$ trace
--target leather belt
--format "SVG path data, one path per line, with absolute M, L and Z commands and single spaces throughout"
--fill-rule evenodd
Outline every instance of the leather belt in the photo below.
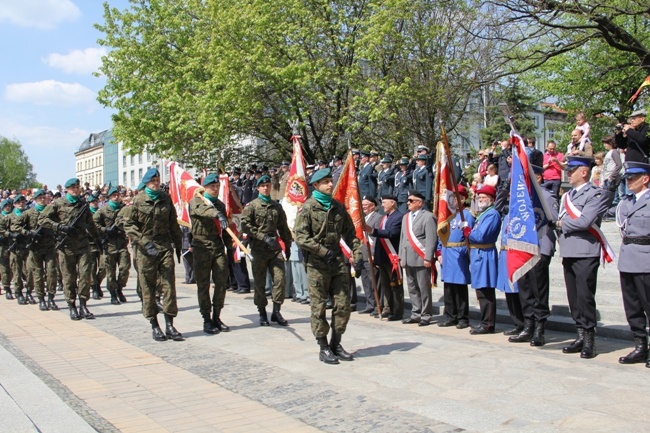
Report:
M 623 244 L 626 245 L 630 244 L 643 245 L 650 245 L 650 236 L 642 236 L 636 237 L 624 236 L 623 239 Z
M 469 248 L 470 247 L 472 249 L 489 249 L 496 248 L 496 246 L 493 242 L 493 244 L 470 244 Z
M 465 242 L 447 242 L 446 246 L 445 246 L 446 248 L 461 247 L 467 247 L 467 243 Z

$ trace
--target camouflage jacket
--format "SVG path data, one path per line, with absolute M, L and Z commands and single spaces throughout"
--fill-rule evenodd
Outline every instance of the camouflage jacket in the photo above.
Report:
M 14 209 L 8 216 L 10 223 L 10 231 L 20 235 L 15 245 L 15 248 L 20 249 L 26 249 L 29 240 L 28 236 L 30 231 L 27 225 L 28 222 L 27 219 L 28 218 L 26 214 L 27 210 L 23 211 L 23 212 L 20 216 L 16 214 Z M 13 238 L 10 242 L 11 246 L 14 242 Z
M 173 247 L 180 250 L 182 245 L 182 234 L 177 219 L 177 214 L 170 196 L 166 193 L 161 191 L 157 200 L 153 200 L 144 192 L 137 194 L 132 205 L 124 209 L 123 222 L 124 229 L 127 235 L 134 244 L 142 246 L 151 241 L 156 245 L 156 249 L 160 252 L 167 251 Z
M 339 243 L 342 238 L 352 250 L 354 262 L 362 260 L 361 242 L 357 239 L 354 225 L 344 206 L 334 199 L 330 208 L 327 212 L 314 198 L 309 198 L 303 205 L 297 216 L 294 228 L 294 236 L 297 244 L 307 255 L 306 263 L 319 268 L 331 267 L 323 259 L 328 250 L 334 251 L 341 264 L 343 259 Z
M 10 234 L 10 226 L 11 222 L 9 218 L 9 214 L 5 216 L 0 214 L 0 237 L 1 239 L 0 244 L 0 248 L 7 247 L 10 245 L 9 232 Z
M 251 248 L 258 253 L 267 253 L 272 254 L 273 252 L 263 241 L 265 234 L 274 237 L 280 236 L 285 245 L 287 251 L 291 246 L 292 234 L 288 227 L 286 215 L 280 204 L 276 201 L 272 200 L 268 204 L 259 198 L 257 198 L 245 206 L 242 216 L 242 228 L 243 232 L 250 236 Z
M 91 212 L 81 198 L 76 204 L 71 204 L 64 196 L 55 200 L 47 206 L 40 214 L 38 224 L 59 234 L 61 238 L 66 237 L 63 246 L 77 252 L 84 249 L 88 248 L 90 239 L 97 239 L 99 234 L 93 221 Z M 69 225 L 85 205 L 85 209 L 71 233 L 67 234 L 61 232 L 60 227 L 64 225 Z
M 22 213 L 26 220 L 25 231 L 30 231 L 33 233 L 37 233 L 39 234 L 27 242 L 31 249 L 44 249 L 49 250 L 55 248 L 56 241 L 53 230 L 45 228 L 39 223 L 40 213 L 36 208 L 31 208 Z
M 117 211 L 113 210 L 111 206 L 107 203 L 93 215 L 93 219 L 100 233 L 102 239 L 103 245 L 106 249 L 108 253 L 114 254 L 127 248 L 128 240 L 123 226 L 124 206 L 120 207 Z M 107 233 L 107 230 L 113 227 L 114 226 L 117 231 L 112 234 Z
M 227 219 L 226 214 L 226 209 L 224 203 L 217 199 L 214 205 L 208 204 L 202 197 L 194 197 L 189 204 L 189 210 L 192 226 L 191 230 L 192 236 L 192 245 L 198 245 L 209 248 L 215 248 L 219 250 L 223 250 L 225 245 L 230 248 L 232 244 L 232 239 L 223 227 L 221 235 L 216 224 L 216 219 L 220 217 Z

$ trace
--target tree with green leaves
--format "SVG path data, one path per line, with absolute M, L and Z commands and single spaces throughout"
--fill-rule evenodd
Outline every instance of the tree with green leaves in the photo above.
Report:
M 4 189 L 15 189 L 19 190 L 30 187 L 36 186 L 36 175 L 33 171 L 33 167 L 23 150 L 20 142 L 16 140 L 10 140 L 0 135 L 0 186 Z

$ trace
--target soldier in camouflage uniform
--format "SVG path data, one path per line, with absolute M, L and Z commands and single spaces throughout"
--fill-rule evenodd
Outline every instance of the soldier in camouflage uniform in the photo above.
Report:
M 39 218 L 39 224 L 48 229 L 55 231 L 61 239 L 58 243 L 58 257 L 64 285 L 64 292 L 69 308 L 70 320 L 94 319 L 94 315 L 88 311 L 87 302 L 90 296 L 91 274 L 91 258 L 89 252 L 89 239 L 98 239 L 99 235 L 86 204 L 81 198 L 81 188 L 78 178 L 71 178 L 65 184 L 65 196 L 55 200 L 42 211 Z M 79 299 L 79 311 L 76 307 L 77 295 Z
M 89 239 L 92 269 L 91 272 L 91 295 L 93 299 L 98 300 L 103 298 L 103 293 L 101 289 L 101 283 L 106 275 L 106 273 L 103 246 L 101 243 L 97 244 L 94 239 Z M 94 216 L 99 210 L 99 203 L 98 194 L 90 194 L 87 198 L 89 205 L 89 209 L 93 217 L 93 222 L 95 222 Z
M 268 175 L 263 175 L 257 181 L 258 197 L 245 206 L 242 217 L 242 229 L 250 238 L 251 253 L 253 257 L 251 265 L 254 279 L 254 302 L 259 312 L 261 326 L 269 326 L 266 308 L 268 302 L 265 295 L 265 286 L 267 271 L 271 272 L 273 284 L 272 292 L 273 310 L 271 320 L 282 326 L 288 326 L 288 322 L 282 317 L 280 310 L 285 297 L 286 280 L 285 275 L 285 260 L 283 256 L 283 250 L 278 235 L 284 244 L 284 251 L 285 257 L 289 258 L 292 236 L 287 224 L 286 214 L 279 203 L 270 198 L 271 180 Z
M 137 253 L 136 254 L 138 278 L 142 292 L 142 308 L 144 317 L 149 320 L 152 327 L 152 335 L 155 341 L 163 341 L 168 338 L 181 342 L 183 338 L 173 325 L 173 319 L 178 312 L 175 283 L 175 268 L 173 259 L 174 247 L 178 261 L 180 261 L 182 242 L 182 235 L 177 219 L 177 215 L 170 196 L 160 189 L 160 174 L 156 168 L 150 168 L 145 174 L 138 189 L 144 188 L 144 192 L 138 193 L 123 221 L 124 229 Z M 166 332 L 163 334 L 157 319 L 158 309 L 155 301 L 156 287 L 160 283 L 163 294 L 163 312 L 166 324 Z
M 206 334 L 213 334 L 229 331 L 229 327 L 220 320 L 220 313 L 224 305 L 225 295 L 228 282 L 228 270 L 226 252 L 226 245 L 232 245 L 232 239 L 225 230 L 229 224 L 224 203 L 218 199 L 219 187 L 220 185 L 218 175 L 208 174 L 202 182 L 205 189 L 204 198 L 194 197 L 189 204 L 189 210 L 192 226 L 192 238 L 191 242 L 194 260 L 194 268 L 199 308 L 204 321 L 203 329 Z M 214 293 L 210 301 L 210 279 L 214 284 Z M 210 317 L 212 309 L 212 320 Z
M 14 299 L 10 285 L 11 285 L 12 274 L 10 262 L 10 254 L 9 250 L 10 242 L 10 222 L 9 215 L 11 214 L 13 204 L 10 199 L 4 199 L 0 205 L 1 209 L 0 220 L 0 271 L 2 282 L 2 288 L 5 292 L 6 299 L 10 300 Z
M 341 238 L 352 249 L 355 271 L 359 276 L 364 265 L 362 255 L 360 242 L 356 237 L 354 225 L 344 206 L 332 198 L 333 182 L 329 169 L 321 169 L 312 175 L 310 182 L 314 187 L 313 195 L 305 202 L 297 216 L 294 228 L 295 241 L 305 254 L 305 259 L 311 303 L 311 323 L 312 331 L 320 347 L 319 359 L 325 363 L 338 364 L 339 360 L 350 361 L 354 358 L 341 345 L 341 336 L 345 331 L 350 315 L 349 281 L 350 277 L 349 270 L 340 247 Z M 326 319 L 326 304 L 329 297 L 333 298 L 332 323 L 332 336 L 329 343 L 327 338 L 330 327 Z
M 59 309 L 54 300 L 57 286 L 57 255 L 55 245 L 54 231 L 42 227 L 39 223 L 40 214 L 46 207 L 47 198 L 44 190 L 40 189 L 33 194 L 35 206 L 24 212 L 27 223 L 25 227 L 30 238 L 28 245 L 29 252 L 27 268 L 29 284 L 35 289 L 39 302 L 39 309 L 43 311 Z M 48 299 L 45 303 L 45 282 L 47 286 Z
M 29 230 L 26 230 L 27 220 L 24 214 L 26 207 L 26 197 L 19 193 L 15 198 L 14 203 L 14 210 L 9 216 L 12 242 L 9 248 L 11 255 L 10 259 L 13 277 L 13 282 L 18 304 L 37 304 L 32 295 L 33 286 L 31 286 L 27 280 L 27 262 L 29 252 L 27 246 Z M 24 297 L 23 295 L 23 289 L 27 289 Z
M 129 272 L 131 265 L 131 258 L 127 247 L 128 241 L 123 227 L 124 207 L 119 190 L 115 187 L 111 187 L 108 191 L 108 202 L 93 215 L 93 219 L 101 234 L 104 252 L 104 267 L 107 278 L 107 288 L 111 297 L 111 304 L 118 305 L 127 301 L 123 293 L 123 289 L 126 285 L 129 277 Z

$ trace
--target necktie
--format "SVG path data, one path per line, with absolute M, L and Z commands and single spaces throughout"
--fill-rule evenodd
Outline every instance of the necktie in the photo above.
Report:
M 572 189 L 570 193 L 570 198 L 572 198 L 572 200 L 575 196 L 577 192 L 577 190 L 576 189 Z

